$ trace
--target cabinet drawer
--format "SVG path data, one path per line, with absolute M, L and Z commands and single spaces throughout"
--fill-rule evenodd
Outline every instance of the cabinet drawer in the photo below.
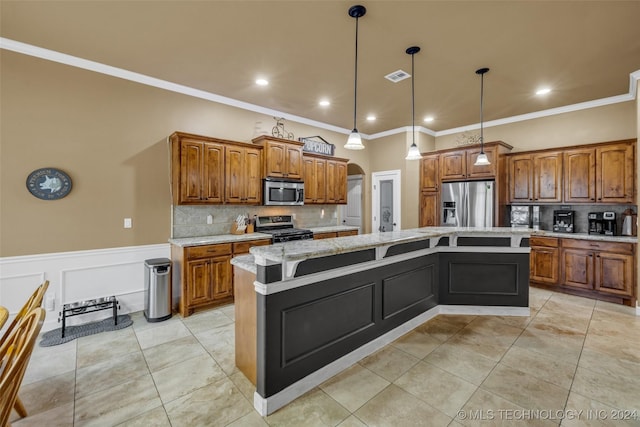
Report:
M 556 247 L 558 247 L 558 243 L 559 239 L 557 238 L 548 237 L 532 236 L 530 239 L 530 246 Z
M 632 254 L 634 249 L 632 243 L 608 242 L 590 240 L 568 239 L 562 239 L 562 248 L 568 248 L 581 249 L 626 254 Z
M 270 239 L 262 239 L 260 240 L 255 240 L 240 242 L 233 243 L 233 255 L 244 254 L 249 253 L 250 247 L 255 246 L 260 246 L 272 244 Z
M 356 230 L 352 230 L 348 231 L 341 231 L 337 232 L 337 237 L 353 236 L 358 235 L 358 231 Z
M 335 232 L 325 232 L 321 233 L 314 233 L 313 235 L 313 239 L 316 240 L 321 239 L 332 238 L 337 236 L 337 233 Z
M 230 255 L 232 251 L 232 243 L 226 244 L 209 245 L 190 247 L 186 249 L 186 256 L 188 260 L 200 258 L 206 258 L 213 257 L 221 255 Z

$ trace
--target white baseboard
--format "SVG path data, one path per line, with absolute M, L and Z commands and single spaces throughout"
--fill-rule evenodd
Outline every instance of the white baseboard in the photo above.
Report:
M 0 258 L 0 304 L 8 308 L 12 316 L 16 314 L 36 288 L 45 280 L 49 280 L 50 284 L 42 305 L 48 310 L 42 332 L 59 327 L 58 315 L 63 304 L 71 302 L 115 295 L 120 303 L 120 313 L 128 313 L 142 310 L 144 306 L 144 260 L 154 258 L 170 258 L 170 244 L 162 244 L 80 251 Z M 109 316 L 110 312 L 106 310 L 70 318 L 67 324 L 71 325 Z

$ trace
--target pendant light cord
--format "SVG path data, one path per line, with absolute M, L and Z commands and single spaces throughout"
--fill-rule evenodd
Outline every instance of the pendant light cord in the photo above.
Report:
M 357 94 L 358 72 L 358 29 L 359 17 L 356 17 L 356 25 L 355 48 L 355 64 L 354 93 L 354 103 L 353 130 L 357 131 L 356 125 L 356 121 L 357 113 L 356 115 L 357 107 Z
M 483 148 L 483 140 L 484 142 L 483 135 L 483 87 L 484 73 L 482 73 L 481 76 L 481 84 L 480 105 L 480 120 L 481 132 L 480 136 L 481 148 L 481 153 L 484 153 Z
M 415 79 L 414 66 L 414 54 L 411 54 L 412 62 L 411 80 L 412 90 L 412 141 L 412 145 L 415 145 L 415 92 L 414 83 Z

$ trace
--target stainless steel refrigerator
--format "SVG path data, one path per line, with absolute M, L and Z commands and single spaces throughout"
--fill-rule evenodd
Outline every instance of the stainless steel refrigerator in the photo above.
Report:
M 441 193 L 442 207 L 441 226 L 464 227 L 492 227 L 494 214 L 494 195 L 495 181 L 469 181 L 467 182 L 459 182 L 443 183 Z

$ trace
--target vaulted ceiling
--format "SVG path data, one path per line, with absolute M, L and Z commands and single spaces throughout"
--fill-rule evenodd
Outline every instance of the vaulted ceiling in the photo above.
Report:
M 411 125 L 411 79 L 393 83 L 383 77 L 397 70 L 411 71 L 411 57 L 404 51 L 415 44 L 422 49 L 415 57 L 416 125 L 438 131 L 479 123 L 480 78 L 474 71 L 482 66 L 492 69 L 485 76 L 484 121 L 488 121 L 630 93 L 630 74 L 640 69 L 640 1 L 311 1 L 1 1 L 1 37 L 109 65 L 285 113 L 350 130 L 353 124 L 355 22 L 347 13 L 351 5 L 363 4 L 368 12 L 359 20 L 358 129 L 367 135 Z M 536 96 L 534 91 L 543 86 L 553 89 L 547 96 Z M 270 80 L 264 88 L 253 83 L 258 76 Z M 332 102 L 327 108 L 317 105 L 322 98 Z M 375 121 L 364 120 L 369 113 L 377 116 Z M 435 117 L 429 124 L 421 121 L 427 116 Z

